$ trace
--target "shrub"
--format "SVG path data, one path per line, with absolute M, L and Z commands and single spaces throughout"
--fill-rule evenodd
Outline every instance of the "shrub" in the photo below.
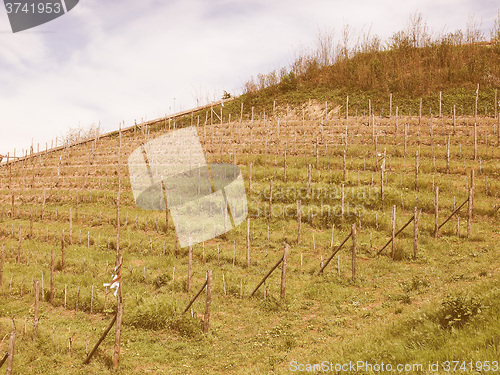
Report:
M 172 280 L 172 276 L 168 273 L 162 273 L 158 275 L 153 282 L 156 288 L 160 288 L 163 286 L 168 285 L 168 283 Z
M 405 294 L 401 296 L 399 300 L 400 300 L 401 303 L 406 304 L 411 304 L 411 299 L 409 295 L 407 294 Z
M 173 317 L 175 313 L 175 307 L 171 304 L 162 302 L 157 299 L 148 299 L 142 304 L 136 307 L 127 315 L 126 324 L 139 328 L 155 330 L 163 329 L 167 327 L 167 321 Z
M 480 301 L 473 297 L 469 298 L 469 299 L 461 295 L 455 296 L 447 296 L 445 300 L 442 302 L 441 307 L 438 311 L 437 316 L 438 321 L 441 327 L 448 329 L 461 327 L 473 317 L 481 312 L 483 306 Z
M 275 349 L 288 351 L 294 348 L 297 344 L 295 333 L 291 332 L 291 325 L 283 323 L 265 332 L 264 340 L 268 344 Z
M 199 335 L 202 331 L 202 322 L 198 319 L 192 317 L 186 313 L 186 314 L 170 318 L 167 323 L 168 328 L 177 331 L 181 336 L 190 337 L 195 337 Z
M 412 291 L 416 291 L 422 288 L 428 287 L 430 283 L 426 280 L 422 280 L 421 278 L 417 276 L 413 276 L 413 278 L 409 281 L 405 281 L 401 283 L 400 284 L 402 288 L 405 293 L 408 293 Z
M 282 303 L 280 299 L 276 298 L 269 294 L 267 294 L 267 298 L 260 301 L 260 306 L 264 311 L 273 312 L 277 312 L 282 310 L 286 308 L 286 306 Z

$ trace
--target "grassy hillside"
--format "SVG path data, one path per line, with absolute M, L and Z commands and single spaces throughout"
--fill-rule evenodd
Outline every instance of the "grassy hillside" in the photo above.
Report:
M 493 89 L 500 87 L 500 24 L 498 19 L 490 35 L 483 35 L 474 23 L 467 25 L 467 29 L 444 34 L 430 33 L 421 14 L 414 14 L 410 18 L 406 27 L 385 41 L 369 34 L 354 35 L 349 26 L 345 26 L 341 33 L 341 40 L 336 43 L 332 33 L 323 32 L 318 35 L 317 45 L 309 50 L 299 52 L 297 58 L 287 67 L 254 77 L 245 84 L 245 94 L 241 98 L 248 107 L 255 106 L 261 113 L 264 109 L 270 114 L 274 101 L 297 105 L 303 104 L 310 99 L 320 102 L 328 101 L 345 109 L 346 97 L 350 97 L 349 104 L 352 113 L 365 110 L 370 99 L 375 113 L 388 115 L 389 95 L 393 95 L 393 112 L 397 106 L 405 115 L 411 110 L 414 115 L 419 112 L 421 98 L 423 114 L 439 113 L 438 96 L 442 92 L 442 111 L 449 114 L 454 104 L 460 114 L 473 114 L 475 92 L 479 84 L 480 88 L 479 94 L 482 101 L 493 95 Z M 478 107 L 481 114 L 493 112 L 492 103 Z
M 346 146 L 344 119 L 327 117 L 322 126 L 309 114 L 303 119 L 300 109 L 280 117 L 239 121 L 238 114 L 230 114 L 225 106 L 221 123 L 201 114 L 197 129 L 209 162 L 236 163 L 241 167 L 249 197 L 251 266 L 246 265 L 246 228 L 244 224 L 224 236 L 194 246 L 192 289 L 187 292 L 187 249 L 176 249 L 174 227 L 166 228 L 165 213 L 142 211 L 135 206 L 127 177 L 122 180 L 121 219 L 121 247 L 124 257 L 124 322 L 119 373 L 210 374 L 228 373 L 243 374 L 289 373 L 295 363 L 367 361 L 371 363 L 424 363 L 451 360 L 494 361 L 497 355 L 499 306 L 497 302 L 500 184 L 498 121 L 480 116 L 477 160 L 473 154 L 473 123 L 469 117 L 459 117 L 454 127 L 450 116 L 439 119 L 399 117 L 383 118 L 376 116 L 374 125 L 365 117 L 349 117 Z M 17 330 L 15 372 L 26 374 L 96 374 L 110 371 L 114 336 L 112 331 L 88 366 L 81 363 L 112 318 L 117 300 L 102 284 L 110 281 L 116 255 L 117 134 L 91 142 L 37 155 L 0 168 L 0 241 L 6 247 L 0 310 L 0 355 L 7 351 L 8 335 L 13 327 Z M 174 121 L 162 120 L 123 135 L 122 161 L 143 141 L 198 121 L 198 114 Z M 466 209 L 440 230 L 440 238 L 434 239 L 434 185 L 440 188 L 439 222 L 443 221 L 467 196 L 471 168 L 476 168 L 474 211 L 471 234 L 467 238 Z M 396 241 L 394 259 L 390 247 L 377 257 L 376 253 L 390 237 L 392 205 L 397 205 L 397 229 L 413 215 L 415 205 L 420 209 L 418 255 L 413 258 L 413 225 L 406 229 Z M 203 282 L 208 269 L 214 272 L 211 326 L 207 334 L 202 334 L 203 296 L 185 316 L 180 313 Z M 290 246 L 285 299 L 280 298 L 279 270 L 252 299 L 247 296 L 282 253 L 285 240 Z M 320 266 L 349 233 L 352 223 L 357 225 L 357 276 L 352 280 L 350 240 L 320 277 L 316 274 Z M 33 280 L 44 280 L 38 331 L 33 328 Z M 50 302 L 50 252 L 55 251 L 54 300 Z M 385 149 L 386 157 L 385 191 L 383 201 L 380 194 L 380 167 Z M 301 199 L 301 239 L 298 243 L 297 202 Z M 273 215 L 268 214 L 270 179 L 273 183 Z M 419 176 L 415 190 L 415 152 L 419 150 Z M 445 140 L 451 136 L 449 171 L 447 167 Z M 65 238 L 65 266 L 61 259 L 63 229 Z M 340 194 L 342 183 L 345 189 L 344 216 Z M 249 192 L 250 162 L 252 166 L 252 188 Z M 121 176 L 127 176 L 126 165 L 121 166 Z M 287 153 L 287 170 L 285 179 L 285 149 Z M 358 374 L 373 373 L 360 368 Z M 311 185 L 307 173 L 311 164 Z
M 117 300 L 104 284 L 111 282 L 118 244 L 123 256 L 123 289 L 124 311 L 119 374 L 264 374 L 319 373 L 326 366 L 360 361 L 371 364 L 411 365 L 404 373 L 449 373 L 447 365 L 464 372 L 496 371 L 500 338 L 499 265 L 500 219 L 500 117 L 495 116 L 494 105 L 500 67 L 498 45 L 481 45 L 472 30 L 446 44 L 432 42 L 414 26 L 393 36 L 390 48 L 382 48 L 377 39 L 369 38 L 354 50 L 329 47 L 324 37 L 322 53 L 305 54 L 288 70 L 262 77 L 239 98 L 182 116 L 160 119 L 128 129 L 119 136 L 119 132 L 0 164 L 0 277 L 0 364 L 8 348 L 10 332 L 17 332 L 13 374 L 111 374 L 115 332 L 113 328 L 88 366 L 82 363 L 117 311 Z M 178 246 L 172 217 L 163 212 L 140 210 L 135 204 L 125 162 L 133 151 L 149 140 L 189 125 L 195 126 L 208 162 L 237 164 L 241 168 L 247 194 L 250 226 L 243 224 L 226 234 L 193 247 L 191 287 L 188 291 L 189 250 Z M 203 334 L 204 292 L 185 315 L 181 313 L 206 279 L 207 270 L 213 271 L 210 328 Z M 281 298 L 280 267 L 250 299 L 251 291 L 283 253 L 286 243 L 289 247 L 285 297 Z M 392 212 L 396 208 L 395 231 L 418 213 L 418 247 L 412 222 L 384 251 L 380 251 L 392 236 Z M 349 239 L 320 276 L 317 271 L 351 232 L 355 225 L 356 241 Z M 467 204 L 444 225 L 445 219 L 467 199 L 473 185 L 473 207 L 470 217 Z M 35 281 L 41 285 L 39 323 L 35 328 Z M 364 366 L 353 370 L 349 365 L 343 373 L 362 374 L 382 373 Z M 442 94 L 442 113 L 439 117 L 439 90 Z M 442 226 L 436 235 L 436 219 Z M 477 83 L 480 87 L 475 112 Z M 434 204 L 438 189 L 438 212 Z

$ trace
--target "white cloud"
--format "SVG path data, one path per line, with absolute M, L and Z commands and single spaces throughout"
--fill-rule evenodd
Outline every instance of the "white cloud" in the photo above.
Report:
M 69 14 L 30 31 L 11 35 L 6 14 L 0 9 L 0 127 L 3 131 L 0 140 L 0 153 L 28 147 L 32 137 L 43 144 L 79 124 L 86 126 L 99 121 L 108 129 L 116 128 L 122 119 L 128 124 L 142 117 L 153 118 L 172 111 L 180 109 L 196 105 L 196 98 L 219 95 L 225 90 L 236 94 L 250 76 L 288 64 L 296 47 L 313 43 L 319 28 L 334 28 L 339 36 L 343 23 L 349 23 L 358 32 L 365 25 L 372 25 L 372 33 L 386 37 L 404 25 L 410 13 L 419 8 L 434 29 L 441 30 L 443 23 L 451 30 L 465 27 L 473 2 L 417 2 L 396 6 L 387 1 L 355 1 L 339 4 L 323 0 L 300 1 L 216 0 L 209 2 L 199 0 L 177 1 L 144 0 L 140 2 L 128 0 L 82 1 Z M 495 5 L 489 3 L 489 14 L 481 8 L 480 15 L 496 14 Z

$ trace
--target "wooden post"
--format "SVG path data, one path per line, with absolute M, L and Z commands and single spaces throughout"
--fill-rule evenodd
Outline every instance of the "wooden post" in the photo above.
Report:
M 286 184 L 287 180 L 287 144 L 285 144 L 284 157 L 284 181 Z
M 497 117 L 497 146 L 500 146 L 500 112 Z
M 372 125 L 371 124 L 371 99 L 369 99 L 368 102 L 368 126 Z M 372 126 L 372 143 L 374 140 L 374 129 Z
M 34 238 L 33 237 L 33 208 L 31 205 L 30 210 L 30 239 Z
M 208 332 L 210 319 L 211 294 L 212 290 L 212 270 L 208 270 L 207 273 L 207 291 L 205 309 L 204 322 L 203 326 L 203 330 L 205 333 Z
M 414 216 L 412 216 L 405 224 L 403 227 L 398 230 L 399 231 L 395 233 L 394 238 L 396 238 L 410 223 L 414 220 Z M 376 256 L 380 255 L 380 254 L 392 241 L 392 236 L 391 239 L 377 252 Z
M 46 200 L 46 196 L 45 189 L 43 189 L 42 205 L 41 214 L 41 218 L 43 221 L 44 217 L 45 209 Z
M 477 158 L 477 115 L 478 99 L 479 87 L 479 83 L 477 86 L 475 102 L 475 112 L 474 131 L 474 159 L 476 162 Z
M 191 288 L 192 269 L 192 252 L 191 237 L 189 243 L 188 262 L 188 273 L 187 288 L 187 292 L 190 292 Z
M 165 220 L 166 222 L 165 233 L 167 233 L 169 229 L 169 213 L 168 206 L 165 211 Z M 165 204 L 167 205 L 167 201 L 164 199 L 165 200 Z M 163 180 L 162 182 L 162 187 L 163 185 Z
M 439 95 L 439 118 L 443 117 L 442 116 L 442 93 L 440 90 Z
M 222 286 L 224 289 L 224 295 L 227 296 L 226 281 L 226 279 L 223 272 L 222 277 Z M 264 111 L 264 119 L 266 114 Z
M 372 119 L 372 139 L 375 144 L 376 144 L 377 141 L 375 127 L 375 121 L 374 114 L 371 115 Z
M 430 137 L 430 144 L 433 151 L 433 143 L 434 145 L 433 138 L 433 120 L 432 109 L 430 112 L 429 133 Z
M 384 157 L 383 161 L 381 165 L 381 184 L 380 186 L 381 200 L 383 203 L 384 197 L 384 182 L 385 176 L 384 178 L 385 166 L 385 149 L 384 151 Z
M 53 304 L 54 300 L 54 277 L 55 267 L 54 250 L 52 247 L 51 254 L 51 263 L 50 270 L 51 274 L 50 279 L 50 286 L 51 290 L 50 299 L 50 303 Z
M 35 281 L 34 292 L 35 296 L 34 309 L 34 330 L 37 331 L 39 322 L 39 300 L 40 296 L 39 287 L 40 285 L 38 280 Z
M 5 258 L 5 246 L 3 243 L 2 246 L 0 256 L 0 289 L 2 289 L 3 281 L 3 270 Z
M 75 304 L 75 309 L 77 312 L 79 303 L 80 290 L 80 286 L 78 286 L 76 299 Z M 43 281 L 43 278 L 42 279 Z
M 70 206 L 69 211 L 69 242 L 71 246 L 73 244 L 72 235 L 73 230 L 72 221 L 72 209 Z
M 474 199 L 475 181 L 475 170 L 471 168 L 470 187 L 472 189 L 472 193 L 471 206 L 472 206 L 471 215 L 473 215 L 474 203 Z
M 241 105 L 240 114 L 240 130 L 241 128 L 242 121 L 243 115 L 243 107 L 244 105 L 242 101 Z
M 346 150 L 344 147 L 343 154 L 343 181 L 345 182 L 347 179 L 347 172 L 346 155 Z
M 447 143 L 446 154 L 446 171 L 449 175 L 450 171 L 450 135 L 448 135 Z
M 318 275 L 321 274 L 333 258 L 348 240 L 352 235 L 352 230 L 348 235 L 343 241 L 332 253 L 321 268 L 318 273 Z M 333 247 L 333 236 L 332 239 L 332 243 L 331 247 Z
M 76 196 L 75 200 L 76 198 L 75 211 L 75 220 L 78 221 L 78 217 L 79 201 L 79 195 L 77 190 L 76 195 Z
M 395 243 L 396 223 L 396 205 L 393 205 L 392 213 L 391 226 L 391 236 L 392 240 L 391 249 L 391 256 L 393 260 L 395 257 Z
M 62 232 L 61 243 L 61 268 L 64 269 L 65 261 L 65 231 L 63 228 Z
M 269 219 L 273 218 L 272 217 L 272 206 L 273 188 L 273 181 L 271 178 L 270 182 L 270 186 L 269 203 Z
M 346 112 L 345 116 L 346 120 L 348 120 L 349 114 L 349 96 L 347 96 L 346 99 Z
M 390 99 L 389 108 L 390 106 L 389 111 L 389 119 L 391 119 L 392 115 L 392 93 L 390 93 Z M 397 110 L 396 108 L 396 112 L 397 114 Z
M 396 116 L 394 132 L 394 146 L 398 145 L 397 144 L 398 125 L 398 112 L 399 108 L 400 107 L 396 106 Z M 390 113 L 390 119 L 392 115 Z
M 420 98 L 419 109 L 419 115 L 418 128 L 418 132 L 419 142 L 418 142 L 420 145 L 420 129 L 421 125 L 422 111 L 423 100 L 424 99 Z
M 177 258 L 178 252 L 178 240 L 177 236 L 175 236 L 174 243 L 174 257 Z
M 417 149 L 416 153 L 415 162 L 415 190 L 418 191 L 418 182 L 419 164 L 419 153 Z
M 260 287 L 272 273 L 281 263 L 283 260 L 283 255 L 277 262 L 268 272 L 254 289 L 250 295 L 249 296 L 250 299 Z
M 8 351 L 7 366 L 6 371 L 6 375 L 12 375 L 13 373 L 13 366 L 15 351 L 15 346 L 16 334 L 14 330 L 10 335 Z
M 414 250 L 413 254 L 414 258 L 416 258 L 418 253 L 418 218 L 419 220 L 418 210 L 416 206 L 414 209 Z
M 434 237 L 437 238 L 438 238 L 439 230 L 439 225 L 438 221 L 439 215 L 439 186 L 436 186 L 435 189 L 435 198 L 434 202 L 435 210 L 435 224 Z
M 19 230 L 19 234 L 18 247 L 18 251 L 16 259 L 16 263 L 20 263 L 21 250 L 22 234 L 22 228 L 20 225 Z
M 357 243 L 357 238 L 356 225 L 352 224 L 351 230 L 352 242 L 352 280 L 355 281 L 356 279 L 356 265 L 357 247 L 356 249 Z
M 453 135 L 456 135 L 456 106 L 454 103 L 453 108 Z
M 113 362 L 113 369 L 117 369 L 119 363 L 119 359 L 121 346 L 121 332 L 123 313 L 123 306 L 122 283 L 122 267 L 123 259 L 124 258 L 120 257 L 118 265 L 117 275 L 119 282 L 117 297 L 117 317 L 116 321 L 115 342 Z
M 280 297 L 283 299 L 285 297 L 286 279 L 286 274 L 287 262 L 289 251 L 289 247 L 287 243 L 285 243 L 285 247 L 282 264 L 281 284 L 281 290 Z
M 472 186 L 469 190 L 468 205 L 467 228 L 467 237 L 470 237 L 471 231 L 472 220 L 473 210 L 473 190 Z
M 315 143 L 316 149 L 316 169 L 318 170 L 320 169 L 319 162 L 319 140 L 317 136 L 316 141 L 316 145 Z
M 250 218 L 247 218 L 247 250 L 246 255 L 247 267 L 249 268 L 251 263 L 250 258 Z
M 119 136 L 118 159 L 117 173 L 118 177 L 118 185 L 116 201 L 116 266 L 121 265 L 121 258 L 120 237 L 120 211 L 121 189 L 121 159 L 122 137 L 122 126 L 120 122 L 119 129 Z M 115 343 L 115 356 L 113 362 L 113 366 L 115 370 L 118 365 L 120 346 L 120 340 L 122 315 L 122 310 L 120 313 L 120 308 L 119 306 L 117 321 L 117 333 Z M 121 288 L 121 281 L 120 283 L 119 294 L 118 299 L 120 304 L 122 303 Z M 120 267 L 120 277 L 121 275 L 121 266 Z M 118 348 L 116 346 L 116 342 L 117 340 Z
M 194 296 L 186 307 L 181 314 L 181 315 L 187 312 L 192 305 L 203 291 L 207 284 L 208 278 L 207 278 L 204 283 L 195 296 Z
M 104 340 L 111 329 L 115 323 L 117 318 L 117 314 L 115 314 L 112 320 L 106 329 L 103 333 L 100 338 L 91 351 L 86 358 L 84 362 L 84 364 L 88 364 L 100 345 Z
M 495 89 L 494 100 L 494 116 L 495 120 L 497 118 L 499 102 L 498 104 L 498 91 L 499 90 Z
M 4 358 L 0 357 L 0 369 L 7 360 L 8 358 L 8 352 L 6 352 L 4 356 L 2 357 Z M 25 326 L 25 334 L 26 332 L 26 324 Z
M 297 244 L 300 244 L 301 238 L 301 200 L 298 200 L 297 203 L 297 217 L 298 227 L 297 240 Z
M 252 166 L 253 166 L 252 162 L 250 162 L 249 171 L 249 195 L 248 193 L 249 197 L 251 194 L 252 178 Z
M 311 164 L 308 164 L 308 182 L 307 193 L 309 197 L 311 193 L 312 172 L 311 169 Z
M 439 229 L 445 225 L 451 218 L 454 215 L 468 202 L 468 199 L 462 203 L 459 207 L 454 210 L 444 222 L 439 225 Z

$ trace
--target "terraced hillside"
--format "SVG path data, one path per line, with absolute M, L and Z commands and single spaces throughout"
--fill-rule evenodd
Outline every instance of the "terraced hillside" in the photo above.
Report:
M 233 114 L 218 106 L 174 119 L 160 119 L 82 143 L 38 153 L 0 165 L 0 245 L 4 248 L 0 277 L 0 360 L 8 349 L 10 331 L 16 330 L 14 374 L 99 374 L 111 371 L 114 346 L 114 328 L 87 365 L 82 363 L 116 313 L 117 300 L 104 284 L 111 282 L 116 259 L 117 235 L 117 201 L 120 208 L 120 250 L 123 257 L 123 321 L 119 373 L 192 374 L 250 374 L 289 373 L 295 364 L 356 361 L 424 364 L 447 360 L 498 361 L 499 270 L 500 130 L 499 117 L 429 116 L 372 113 L 366 108 L 363 115 L 349 116 L 342 103 L 321 103 L 310 101 L 299 107 L 276 102 L 271 113 L 245 107 Z M 243 172 L 249 204 L 249 226 L 243 224 L 226 234 L 192 248 L 192 279 L 188 282 L 189 251 L 177 245 L 172 218 L 164 213 L 138 210 L 133 199 L 126 162 L 131 152 L 148 140 L 185 126 L 195 126 L 209 163 L 221 162 L 237 164 Z M 185 314 L 180 314 L 205 281 L 208 269 L 214 271 L 209 332 L 203 333 L 204 297 L 200 297 Z M 282 255 L 286 243 L 289 247 L 285 298 L 281 298 L 280 271 L 274 272 L 251 299 L 250 292 Z M 391 239 L 393 206 L 396 232 L 418 212 L 418 245 L 412 223 L 378 256 L 379 250 Z M 356 232 L 355 247 L 350 238 L 320 276 L 317 271 L 354 228 Z M 435 233 L 436 215 L 438 226 L 468 198 L 473 186 L 470 228 L 468 203 Z M 40 283 L 39 322 L 35 322 L 35 281 Z M 240 108 L 237 98 L 231 108 Z M 356 259 L 355 276 L 351 259 Z M 371 373 L 364 368 L 355 373 Z

